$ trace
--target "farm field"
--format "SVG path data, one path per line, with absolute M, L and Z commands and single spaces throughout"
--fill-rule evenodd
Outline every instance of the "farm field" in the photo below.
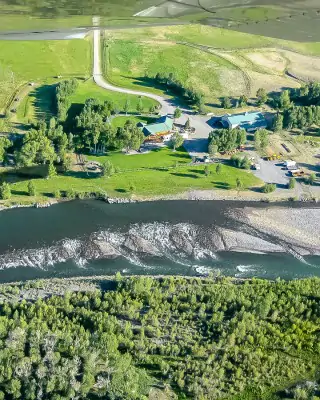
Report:
M 287 72 L 302 80 L 315 79 L 320 79 L 320 70 L 319 65 L 320 43 L 301 43 L 291 42 L 199 25 L 179 26 L 134 29 L 129 31 L 123 30 L 106 31 L 104 42 L 104 61 L 105 73 L 109 80 L 117 85 L 135 89 L 149 91 L 155 93 L 163 93 L 162 87 L 155 88 L 152 78 L 159 72 L 166 74 L 173 73 L 185 86 L 195 88 L 204 95 L 207 107 L 214 110 L 219 106 L 221 97 L 228 96 L 236 98 L 244 93 L 249 97 L 254 97 L 258 88 L 262 87 L 269 91 L 278 91 L 284 87 L 299 87 L 299 81 L 289 76 Z
M 149 170 L 117 173 L 109 178 L 89 176 L 84 172 L 76 171 L 49 179 L 35 179 L 34 182 L 40 200 L 44 196 L 52 196 L 56 190 L 66 191 L 72 189 L 76 192 L 106 192 L 109 196 L 126 197 L 131 194 L 144 197 L 166 195 L 181 193 L 189 191 L 191 189 L 235 189 L 236 185 L 236 179 L 239 178 L 243 184 L 244 190 L 254 186 L 261 186 L 262 182 L 251 173 L 229 166 L 224 165 L 220 174 L 215 173 L 215 165 L 210 165 L 209 168 L 211 172 L 210 176 L 205 176 L 203 166 L 184 166 L 172 169 L 164 170 L 155 169 Z M 36 199 L 27 196 L 27 187 L 29 180 L 25 180 L 19 182 L 13 183 L 11 187 L 13 196 L 10 201 L 33 201 Z
M 0 110 L 3 110 L 14 91 L 23 84 L 32 81 L 41 82 L 59 75 L 66 77 L 71 76 L 89 76 L 91 69 L 91 41 L 87 40 L 36 41 L 0 41 Z

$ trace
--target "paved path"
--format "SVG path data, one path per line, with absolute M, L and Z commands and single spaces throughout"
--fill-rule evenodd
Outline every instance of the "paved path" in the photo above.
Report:
M 104 79 L 101 69 L 101 57 L 100 30 L 93 30 L 93 46 L 94 50 L 93 65 L 93 79 L 97 85 L 107 90 L 122 93 L 146 97 L 150 98 L 158 102 L 161 106 L 160 114 L 165 115 L 172 115 L 176 107 L 172 102 L 172 100 L 158 95 L 146 92 L 122 88 L 111 84 Z M 190 139 L 185 141 L 184 145 L 189 152 L 196 155 L 207 151 L 207 140 L 209 132 L 213 129 L 211 127 L 207 122 L 209 117 L 197 115 L 190 109 L 182 108 L 183 115 L 175 122 L 182 124 L 189 118 L 190 120 L 191 126 L 195 128 L 196 132 Z

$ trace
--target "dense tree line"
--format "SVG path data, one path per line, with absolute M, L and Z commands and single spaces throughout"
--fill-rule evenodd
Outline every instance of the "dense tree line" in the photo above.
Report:
M 146 277 L 123 279 L 118 275 L 115 290 L 73 293 L 41 299 L 34 302 L 11 300 L 22 298 L 23 287 L 6 287 L 4 295 L 12 301 L 2 301 L 0 312 L 0 399 L 47 399 L 51 400 L 78 399 L 146 399 L 152 385 L 156 385 L 174 392 L 180 397 L 201 400 L 225 399 L 278 400 L 277 390 L 305 379 L 312 380 L 316 374 L 320 358 L 319 326 L 320 322 L 320 280 L 315 278 L 303 280 L 270 282 L 265 280 L 232 281 L 228 278 L 210 279 L 169 277 L 158 280 Z
M 113 103 L 106 101 L 103 103 L 95 99 L 88 99 L 85 103 L 80 115 L 76 117 L 76 128 L 75 143 L 77 149 L 96 153 L 99 152 L 103 153 L 108 149 L 115 149 L 138 150 L 144 140 L 144 136 L 140 128 L 137 127 L 132 121 L 128 120 L 123 127 L 114 128 L 110 123 L 109 117 L 115 112 Z
M 203 96 L 200 92 L 196 91 L 192 88 L 187 87 L 179 80 L 176 77 L 173 73 L 169 73 L 168 75 L 160 73 L 157 73 L 154 79 L 158 85 L 163 86 L 171 91 L 175 94 L 179 96 L 184 97 L 189 103 L 198 107 L 199 111 L 202 112 L 204 105 L 204 100 Z
M 312 105 L 313 106 L 293 106 L 292 108 L 286 109 L 284 111 L 283 119 L 285 127 L 290 129 L 295 128 L 303 129 L 304 128 L 309 127 L 313 125 L 320 125 L 320 106 L 316 106 Z
M 237 148 L 242 145 L 246 142 L 246 131 L 239 128 L 233 129 L 217 129 L 210 132 L 209 137 L 209 147 L 211 147 L 211 150 L 209 151 L 211 154 L 217 151 L 222 152 L 231 151 Z M 211 146 L 215 146 L 215 149 L 213 151 Z
M 57 117 L 59 121 L 65 121 L 69 109 L 71 104 L 71 96 L 76 90 L 78 86 L 78 81 L 75 79 L 68 80 L 64 80 L 57 84 L 55 92 L 56 108 L 57 113 Z
M 53 163 L 61 164 L 66 171 L 70 165 L 70 156 L 67 154 L 73 150 L 73 134 L 68 135 L 63 131 L 63 127 L 56 122 L 55 118 L 51 118 L 48 126 L 44 121 L 40 122 L 31 129 L 19 140 L 15 141 L 14 145 L 15 151 L 14 153 L 17 166 L 30 166 L 36 164 L 46 164 L 53 165 Z

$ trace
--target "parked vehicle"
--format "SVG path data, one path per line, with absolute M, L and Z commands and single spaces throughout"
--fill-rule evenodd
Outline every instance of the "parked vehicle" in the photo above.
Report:
M 286 160 L 285 162 L 284 160 L 284 165 L 288 170 L 291 169 L 297 169 L 297 165 L 295 161 L 291 160 Z

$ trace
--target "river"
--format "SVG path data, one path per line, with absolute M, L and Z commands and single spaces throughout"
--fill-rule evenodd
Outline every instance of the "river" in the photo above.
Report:
M 64 202 L 44 209 L 24 208 L 7 210 L 0 213 L 0 282 L 6 282 L 39 278 L 100 275 L 111 275 L 118 271 L 127 275 L 135 274 L 158 275 L 164 274 L 185 275 L 202 275 L 210 272 L 243 278 L 255 276 L 270 279 L 278 277 L 286 279 L 314 276 L 320 276 L 320 258 L 313 249 L 310 253 L 297 251 L 290 241 L 251 226 L 240 213 L 249 207 L 252 213 L 281 207 L 286 212 L 302 211 L 308 206 L 314 214 L 312 221 L 320 215 L 319 208 L 315 205 L 279 204 L 251 203 L 220 201 L 169 201 L 111 205 L 95 200 Z M 319 230 L 313 234 L 319 236 Z

